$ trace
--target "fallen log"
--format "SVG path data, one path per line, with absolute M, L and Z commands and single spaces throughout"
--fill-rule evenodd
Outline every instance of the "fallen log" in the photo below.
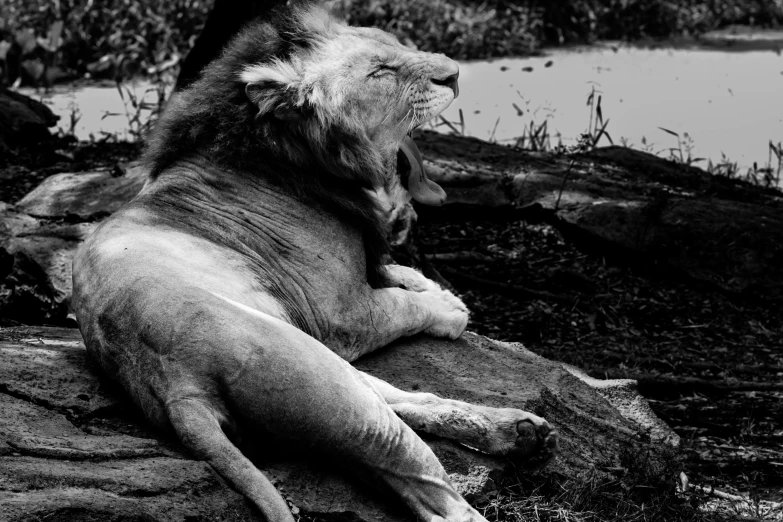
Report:
M 682 395 L 688 395 L 696 392 L 708 395 L 724 395 L 728 393 L 754 391 L 772 392 L 783 391 L 783 382 L 727 380 L 707 379 L 681 376 L 677 377 L 661 375 L 652 375 L 612 371 L 593 370 L 592 373 L 602 374 L 607 378 L 621 379 L 626 378 L 631 379 L 637 382 L 640 393 L 649 398 L 676 398 Z
M 525 152 L 471 138 L 424 133 L 417 138 L 430 178 L 443 186 L 449 196 L 444 206 L 419 213 L 422 219 L 530 219 L 546 221 L 556 227 L 567 239 L 586 251 L 626 263 L 640 264 L 749 298 L 783 300 L 783 193 L 736 180 L 711 175 L 698 168 L 675 163 L 650 154 L 621 147 L 607 147 L 576 155 Z

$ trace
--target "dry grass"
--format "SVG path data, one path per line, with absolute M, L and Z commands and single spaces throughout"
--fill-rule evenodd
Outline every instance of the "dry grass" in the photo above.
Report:
M 706 161 L 705 171 L 711 174 L 741 180 L 765 187 L 779 187 L 783 170 L 783 142 L 768 141 L 768 157 L 763 165 L 755 161 L 752 167 L 743 171 L 737 162 L 733 162 L 723 154 L 720 161 L 714 162 L 710 159 L 693 156 L 694 140 L 687 132 L 681 134 L 663 127 L 658 129 L 676 138 L 676 145 L 656 151 L 647 141 L 646 137 L 642 139 L 642 150 L 662 156 L 671 161 L 690 166 L 695 166 Z M 548 152 L 565 153 L 586 152 L 598 147 L 602 140 L 614 145 L 613 140 L 607 129 L 610 119 L 604 117 L 602 106 L 602 94 L 592 86 L 586 104 L 589 109 L 588 126 L 573 146 L 563 146 L 560 134 L 552 135 L 546 119 L 539 123 L 533 120 L 523 129 L 521 135 L 513 140 L 512 147 L 533 152 Z M 451 134 L 462 136 L 468 135 L 464 118 L 460 109 L 460 122 L 450 122 L 440 115 L 438 123 L 431 124 L 430 128 L 442 131 L 444 126 L 449 129 Z M 620 145 L 630 146 L 627 139 L 620 137 Z M 523 112 L 516 104 L 512 104 L 519 115 Z

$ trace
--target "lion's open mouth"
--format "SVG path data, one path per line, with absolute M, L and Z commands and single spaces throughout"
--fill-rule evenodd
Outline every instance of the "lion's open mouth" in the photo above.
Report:
M 403 186 L 409 193 L 414 200 L 422 204 L 436 206 L 442 205 L 446 199 L 446 193 L 439 185 L 427 178 L 420 152 L 414 141 L 410 136 L 406 136 L 399 146 L 402 154 L 398 154 L 397 168 Z

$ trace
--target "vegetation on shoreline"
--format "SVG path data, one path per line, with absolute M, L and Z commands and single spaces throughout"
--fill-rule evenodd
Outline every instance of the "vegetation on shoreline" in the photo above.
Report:
M 633 147 L 624 136 L 619 138 L 619 145 L 630 148 L 635 148 L 667 159 L 672 162 L 701 168 L 712 175 L 741 180 L 762 187 L 781 190 L 781 179 L 783 175 L 783 142 L 768 140 L 768 156 L 766 161 L 753 163 L 752 167 L 742 169 L 736 161 L 732 161 L 724 155 L 718 160 L 697 157 L 693 157 L 694 141 L 687 132 L 681 134 L 659 126 L 659 130 L 676 138 L 676 146 L 656 150 L 643 139 L 640 147 Z M 568 146 L 564 145 L 561 136 L 553 134 L 549 128 L 547 118 L 540 123 L 531 120 L 528 127 L 522 127 L 522 132 L 511 144 L 512 148 L 536 152 L 548 152 L 562 154 L 589 152 L 599 146 L 616 145 L 607 128 L 611 118 L 605 118 L 602 108 L 602 96 L 593 88 L 588 95 L 586 104 L 589 109 L 589 118 L 587 127 L 578 138 L 575 144 Z M 452 122 L 441 116 L 427 124 L 427 128 L 439 132 L 445 132 L 452 135 L 467 136 L 466 122 L 460 109 L 460 121 Z M 488 141 L 494 143 L 494 132 Z
M 545 46 L 590 42 L 602 39 L 633 40 L 643 38 L 663 38 L 687 35 L 696 36 L 710 30 L 737 24 L 775 28 L 783 23 L 783 4 L 776 0 L 742 0 L 665 2 L 660 0 L 515 0 L 435 0 L 424 2 L 417 0 L 326 0 L 326 4 L 345 16 L 351 23 L 378 26 L 394 33 L 425 51 L 444 52 L 457 59 L 473 59 L 530 54 Z M 95 76 L 118 78 L 158 72 L 160 68 L 174 65 L 186 54 L 204 23 L 214 0 L 8 0 L 0 5 L 0 78 L 13 81 L 17 73 L 13 61 L 31 60 L 38 63 L 22 73 L 29 82 L 46 82 L 46 69 L 55 66 L 71 77 Z

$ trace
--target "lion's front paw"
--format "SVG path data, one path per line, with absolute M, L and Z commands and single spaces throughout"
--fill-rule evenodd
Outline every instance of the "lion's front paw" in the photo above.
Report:
M 449 291 L 442 288 L 435 282 L 427 278 L 415 269 L 400 265 L 388 265 L 385 267 L 390 284 L 412 292 L 423 308 L 427 310 L 430 316 L 430 325 L 424 330 L 424 334 L 451 339 L 457 339 L 467 327 L 469 313 L 467 307 L 459 298 Z
M 437 291 L 441 290 L 441 287 L 433 281 L 427 278 L 417 270 L 406 266 L 393 264 L 385 266 L 390 285 L 416 292 Z
M 549 424 L 546 420 L 531 414 L 525 414 L 529 417 L 516 423 L 516 437 L 514 447 L 508 452 L 508 456 L 514 458 L 524 458 L 528 464 L 543 465 L 555 456 L 558 446 L 558 434 Z
M 466 328 L 469 317 L 469 311 L 463 302 L 457 297 L 449 291 L 438 288 L 437 290 L 430 290 L 422 292 L 418 294 L 427 299 L 429 308 L 432 314 L 432 324 L 423 333 L 434 336 L 447 338 L 453 340 L 458 338 Z
M 506 408 L 486 408 L 482 414 L 492 427 L 486 430 L 482 442 L 476 447 L 491 454 L 502 455 L 515 459 L 523 459 L 528 465 L 541 465 L 547 462 L 555 455 L 558 445 L 558 434 L 545 419 L 523 410 Z

